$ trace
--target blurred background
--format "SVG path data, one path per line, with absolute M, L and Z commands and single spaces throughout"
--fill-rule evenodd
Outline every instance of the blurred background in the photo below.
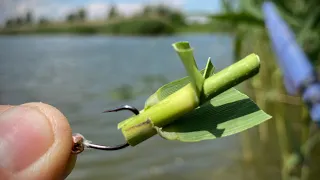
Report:
M 33 101 L 40 101 L 54 105 L 63 112 L 70 122 L 74 132 L 79 132 L 94 142 L 111 145 L 123 142 L 121 132 L 117 130 L 117 123 L 131 115 L 127 112 L 102 114 L 102 111 L 124 104 L 132 105 L 139 109 L 143 108 L 145 100 L 161 86 L 166 83 L 185 76 L 185 71 L 171 44 L 177 41 L 189 41 L 195 50 L 195 55 L 199 68 L 203 69 L 209 56 L 217 70 L 221 70 L 251 53 L 259 54 L 261 61 L 260 74 L 236 87 L 248 95 L 265 111 L 274 117 L 268 122 L 239 134 L 215 140 L 196 143 L 186 143 L 164 140 L 156 136 L 135 147 L 113 152 L 105 152 L 90 150 L 80 154 L 75 168 L 68 180 L 92 179 L 96 180 L 105 179 L 134 180 L 155 179 L 209 179 L 283 179 L 287 177 L 299 179 L 318 179 L 320 172 L 320 145 L 311 146 L 308 158 L 308 166 L 304 166 L 306 144 L 311 136 L 310 117 L 300 97 L 287 94 L 283 85 L 282 76 L 277 64 L 265 26 L 261 6 L 264 0 L 208 0 L 204 1 L 188 0 L 94 0 L 90 1 L 76 0 L 65 1 L 57 0 L 2 0 L 0 6 L 0 104 L 18 104 Z M 319 70 L 320 54 L 320 0 L 273 0 L 286 22 L 293 28 L 299 43 L 315 68 Z

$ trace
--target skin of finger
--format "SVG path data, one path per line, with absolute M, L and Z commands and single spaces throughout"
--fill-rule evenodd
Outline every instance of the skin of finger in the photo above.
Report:
M 13 174 L 5 169 L 1 167 L 0 168 L 0 179 L 3 180 L 8 180 L 13 179 L 10 177 L 13 177 Z
M 72 171 L 75 166 L 76 161 L 77 159 L 77 155 L 73 154 L 71 155 L 70 155 L 67 165 L 67 166 L 65 169 L 63 177 L 62 175 L 62 179 L 68 178 L 67 177 Z
M 70 173 L 74 166 L 76 158 L 72 158 L 70 151 L 72 147 L 72 131 L 70 126 L 66 118 L 59 110 L 54 107 L 47 104 L 41 103 L 28 103 L 20 105 L 34 108 L 41 112 L 46 116 L 50 123 L 54 134 L 54 142 L 47 152 L 34 163 L 25 169 L 16 174 L 14 180 L 18 179 L 35 180 L 44 180 L 42 179 L 51 180 L 58 180 L 63 179 Z
M 15 106 L 9 105 L 0 105 L 0 114 L 5 111 Z
M 1 167 L 0 168 L 0 179 L 3 180 L 12 179 L 11 177 L 15 176 L 10 172 L 9 172 L 5 169 Z M 15 106 L 9 105 L 0 105 L 0 114 L 9 109 Z

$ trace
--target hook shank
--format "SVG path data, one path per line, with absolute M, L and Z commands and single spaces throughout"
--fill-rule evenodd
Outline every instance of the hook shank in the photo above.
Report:
M 94 144 L 87 144 L 87 146 L 85 147 L 89 148 L 101 150 L 107 150 L 105 151 L 115 150 L 119 150 L 127 147 L 130 145 L 127 143 L 125 143 L 123 144 L 111 146 L 107 146 Z
M 95 144 L 91 143 L 88 141 L 86 141 L 82 135 L 77 134 L 73 136 L 74 146 L 72 150 L 72 153 L 77 154 L 81 153 L 84 149 L 84 147 L 93 149 L 109 151 L 119 150 L 125 148 L 129 146 L 129 145 L 127 142 L 122 144 L 109 146 Z M 136 115 L 140 114 L 139 113 L 139 110 L 134 107 L 128 105 L 124 105 L 117 108 L 108 110 L 106 110 L 102 113 L 112 112 L 116 112 L 119 111 L 126 110 L 130 111 Z

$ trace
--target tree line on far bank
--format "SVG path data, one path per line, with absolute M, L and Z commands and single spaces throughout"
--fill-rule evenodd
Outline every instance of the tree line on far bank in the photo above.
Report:
M 164 5 L 153 5 L 155 6 L 146 5 L 141 11 L 136 13 L 132 15 L 132 18 L 137 17 L 157 17 L 162 18 L 171 22 L 177 25 L 185 25 L 185 16 L 180 11 L 176 10 Z M 49 18 L 43 16 L 38 18 L 38 20 L 36 20 L 32 11 L 31 10 L 24 14 L 26 15 L 19 16 L 12 18 L 7 19 L 5 23 L 5 28 L 14 28 L 26 26 L 31 25 L 46 25 L 55 22 Z M 65 23 L 84 22 L 88 21 L 87 11 L 83 7 L 73 12 L 67 14 L 64 21 Z M 118 19 L 122 19 L 124 16 L 120 13 L 115 5 L 112 5 L 106 14 L 106 21 L 111 20 Z

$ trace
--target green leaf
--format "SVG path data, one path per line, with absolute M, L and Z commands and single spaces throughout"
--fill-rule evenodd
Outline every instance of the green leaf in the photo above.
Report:
M 180 58 L 183 63 L 189 77 L 190 77 L 191 81 L 191 83 L 194 89 L 198 96 L 199 97 L 202 91 L 204 80 L 199 70 L 195 61 L 193 53 L 193 49 L 191 48 L 189 43 L 185 41 L 181 41 L 183 42 L 179 42 L 172 44 L 172 45 L 178 54 Z
M 206 79 L 203 85 L 202 100 L 201 102 L 195 93 L 195 89 L 192 85 L 193 80 L 189 75 L 188 79 L 181 79 L 170 83 L 161 88 L 153 95 L 148 99 L 152 103 L 146 103 L 149 108 L 142 110 L 140 114 L 131 117 L 118 124 L 118 128 L 120 129 L 126 140 L 131 146 L 135 146 L 157 134 L 166 139 L 190 142 L 227 136 L 244 130 L 254 126 L 270 118 L 270 116 L 258 108 L 247 96 L 232 88 L 230 88 L 259 73 L 260 64 L 260 60 L 258 56 L 254 54 L 250 54 L 241 60 L 220 71 Z M 208 60 L 208 62 L 205 76 L 199 73 L 202 79 L 212 72 L 213 68 Z M 159 101 L 161 94 L 163 99 Z M 165 96 L 161 92 L 166 92 Z
M 172 124 L 163 128 L 155 127 L 158 135 L 167 140 L 177 140 L 185 142 L 191 142 L 224 137 L 238 133 L 255 126 L 271 118 L 271 116 L 260 110 L 258 106 L 244 94 L 233 88 L 232 88 L 217 96 L 190 113 L 185 115 L 177 120 Z M 186 85 L 190 83 L 189 77 L 184 77 L 184 78 L 176 80 L 161 87 L 155 94 L 151 96 L 155 96 L 161 100 L 177 91 Z M 205 68 L 202 72 L 206 72 Z
M 172 94 L 176 91 L 187 85 L 189 82 L 190 84 L 190 78 L 191 77 L 187 76 L 180 79 L 176 80 L 164 85 L 161 87 L 153 94 L 146 100 L 144 109 L 147 109 L 154 105 L 160 101 L 164 99 L 168 96 Z M 200 73 L 205 79 L 211 76 L 213 73 L 215 69 L 211 61 L 211 58 L 208 58 L 207 63 L 205 69 L 201 70 Z
M 315 9 L 307 16 L 303 26 L 302 27 L 300 31 L 297 36 L 297 40 L 301 45 L 303 42 L 308 36 L 312 30 L 312 29 L 315 25 L 319 19 L 320 11 L 320 7 Z
M 232 88 L 210 100 L 209 102 L 205 103 L 190 113 L 183 116 L 170 125 L 160 129 L 156 129 L 161 137 L 170 140 L 177 140 L 185 142 L 192 142 L 223 137 L 235 134 L 241 132 L 257 125 L 271 118 L 271 116 L 262 111 L 249 97 L 233 88 Z
M 271 117 L 263 111 L 259 109 L 259 107 L 244 94 L 233 88 L 232 88 L 217 96 L 190 113 L 185 115 L 177 120 L 172 124 L 163 128 L 155 127 L 158 135 L 167 140 L 177 140 L 187 142 L 202 141 L 200 140 L 213 139 L 223 137 L 238 133 L 257 125 L 271 118 Z M 180 89 L 190 83 L 189 77 L 185 77 L 172 82 L 171 82 L 158 89 L 158 91 L 147 100 L 146 104 L 150 104 L 151 98 L 157 97 L 159 102 Z M 209 60 L 205 69 L 202 71 L 204 75 L 208 68 Z
M 164 99 L 168 96 L 172 94 L 176 91 L 180 89 L 190 83 L 190 79 L 189 76 L 187 76 L 180 79 L 176 80 L 164 85 L 161 87 L 153 94 L 146 100 L 144 109 L 147 109 L 156 104 L 160 101 Z M 203 73 L 204 69 L 200 72 Z
M 229 80 L 234 81 L 240 77 L 245 76 L 249 77 L 255 74 L 259 68 L 259 60 L 258 56 L 254 54 L 251 54 L 245 58 L 244 58 L 231 66 L 212 76 L 218 75 L 215 77 L 221 80 L 213 83 L 213 86 L 220 86 L 225 87 L 226 82 Z M 189 84 L 191 80 L 189 76 L 173 81 L 161 87 L 152 95 L 146 100 L 144 109 L 139 112 L 142 114 L 147 110 L 158 103 L 182 88 Z M 207 64 L 206 69 L 199 72 L 203 75 L 207 71 L 207 75 L 213 72 L 214 68 L 212 64 L 209 57 Z M 118 125 L 118 130 L 125 126 L 131 119 L 129 118 L 120 122 Z M 202 97 L 200 101 L 200 105 L 204 103 L 208 100 L 207 97 Z M 221 93 L 221 90 L 214 88 L 215 93 L 213 97 Z M 226 90 L 238 83 L 227 84 Z M 254 69 L 254 71 L 244 70 L 242 69 L 245 68 Z M 236 75 L 236 73 L 244 74 L 242 75 Z M 210 80 L 211 76 L 206 80 Z M 240 80 L 240 82 L 244 80 Z M 219 73 L 221 74 L 218 76 Z
M 212 63 L 211 60 L 210 56 L 207 61 L 206 67 L 205 67 L 203 75 L 204 79 L 206 79 L 210 77 L 214 72 L 215 68 Z
M 242 0 L 243 4 L 242 7 L 242 11 L 244 11 L 248 13 L 257 18 L 262 19 L 263 19 L 263 14 L 260 8 L 262 4 L 263 1 L 257 0 L 259 1 L 255 0 Z

